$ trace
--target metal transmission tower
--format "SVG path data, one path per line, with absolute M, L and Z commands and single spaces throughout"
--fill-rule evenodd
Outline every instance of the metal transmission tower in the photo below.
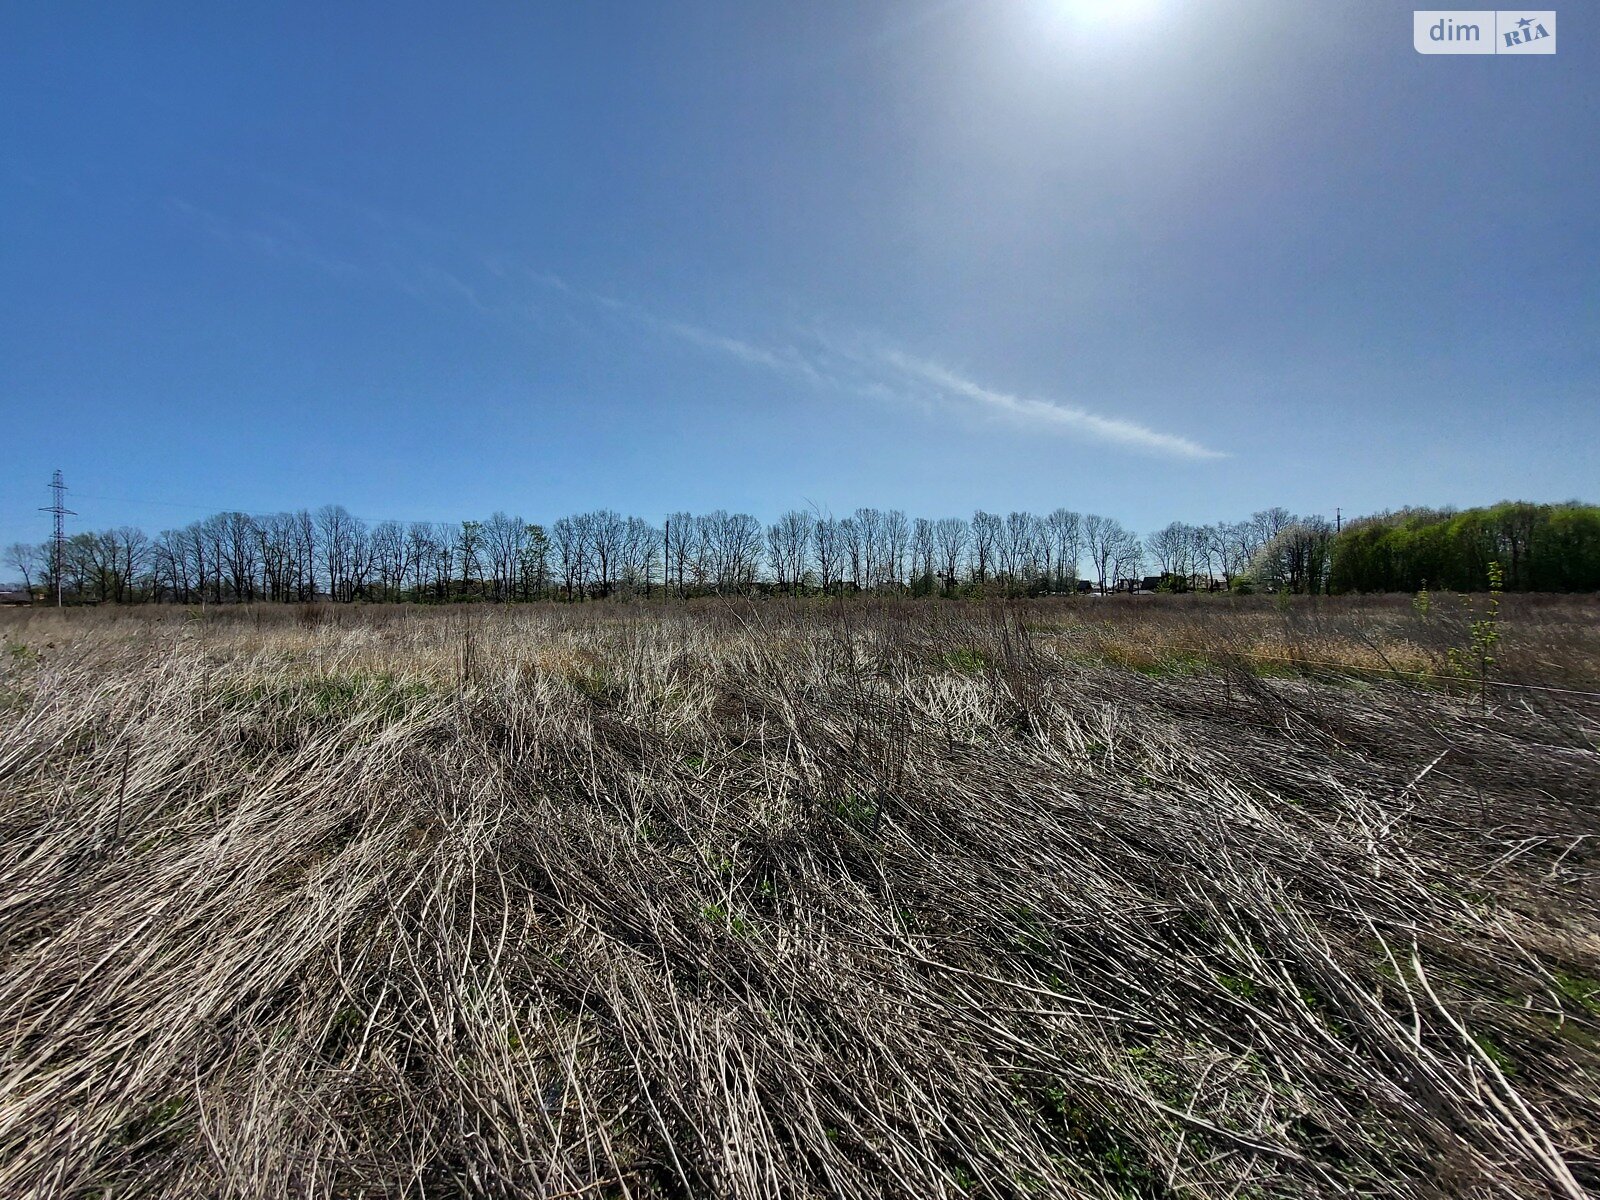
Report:
M 64 506 L 64 498 L 67 490 L 61 470 L 57 469 L 53 474 L 51 485 L 53 504 L 39 510 L 53 515 L 52 569 L 55 585 L 57 606 L 62 607 L 62 566 L 65 542 L 64 516 L 78 514 Z

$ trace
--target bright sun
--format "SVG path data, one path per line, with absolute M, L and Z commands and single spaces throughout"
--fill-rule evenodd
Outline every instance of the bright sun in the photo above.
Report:
M 1106 32 L 1116 29 L 1134 29 L 1148 24 L 1170 7 L 1170 0 L 1060 0 L 1050 0 L 1050 7 L 1056 17 L 1080 28 Z

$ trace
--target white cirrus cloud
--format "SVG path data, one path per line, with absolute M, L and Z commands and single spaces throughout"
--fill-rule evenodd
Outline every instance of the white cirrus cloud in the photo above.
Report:
M 1099 414 L 1083 408 L 1054 401 L 1023 397 L 981 385 L 933 361 L 909 355 L 894 349 L 880 349 L 879 358 L 893 369 L 948 396 L 967 401 L 982 412 L 1040 430 L 1053 430 L 1118 445 L 1147 453 L 1198 460 L 1222 458 L 1228 455 L 1179 435 L 1158 431 L 1133 421 Z

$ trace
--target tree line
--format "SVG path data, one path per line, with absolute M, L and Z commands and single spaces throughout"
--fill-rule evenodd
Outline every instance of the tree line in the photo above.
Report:
M 970 517 L 912 518 L 900 510 L 863 507 L 844 517 L 793 509 L 767 525 L 746 512 L 673 513 L 659 524 L 606 509 L 564 516 L 546 526 L 498 511 L 485 519 L 442 523 L 361 520 L 339 505 L 266 516 L 227 511 L 151 537 L 133 525 L 72 535 L 57 558 L 52 542 L 8 546 L 3 563 L 27 590 L 54 596 L 58 571 L 63 595 L 76 601 L 201 603 L 338 601 L 583 600 L 619 594 L 841 593 L 877 590 L 950 593 L 974 587 L 1028 595 L 1090 587 L 1104 591 L 1140 583 L 1152 567 L 1174 587 L 1236 584 L 1286 531 L 1306 524 L 1281 509 L 1266 510 L 1242 522 L 1195 526 L 1176 522 L 1141 539 L 1114 518 L 1059 508 L 1047 514 L 974 512 Z
M 1491 562 L 1500 564 L 1506 591 L 1600 591 L 1600 507 L 1573 503 L 1546 505 L 1507 501 L 1494 506 L 1457 511 L 1409 509 L 1353 521 L 1337 541 L 1331 565 L 1331 586 L 1340 591 L 1416 591 L 1426 587 L 1454 590 L 1481 590 Z
M 1339 532 L 1328 519 L 1270 508 L 1238 521 L 1196 526 L 1177 521 L 1140 538 L 1114 518 L 1059 508 L 1047 514 L 974 512 L 970 517 L 914 518 L 897 509 L 859 508 L 846 517 L 793 509 L 767 525 L 748 513 L 673 513 L 660 523 L 606 509 L 564 516 L 546 526 L 498 511 L 485 519 L 448 522 L 365 521 L 338 505 L 262 516 L 228 511 L 151 537 L 134 526 L 74 534 L 57 556 L 52 542 L 8 546 L 3 562 L 29 593 L 55 596 L 57 576 L 69 601 L 202 603 L 338 601 L 584 600 L 624 594 L 852 593 L 870 591 L 952 594 L 969 591 L 1017 595 L 1154 586 L 1163 590 L 1258 589 L 1279 592 L 1414 590 L 1424 585 L 1469 590 L 1484 586 L 1488 561 L 1502 562 L 1508 589 L 1600 588 L 1600 508 L 1508 504 L 1458 513 L 1411 511 L 1357 520 Z

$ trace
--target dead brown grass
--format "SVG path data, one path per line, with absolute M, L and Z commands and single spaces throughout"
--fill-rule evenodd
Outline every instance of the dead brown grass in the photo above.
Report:
M 1577 695 L 1419 686 L 1386 673 L 1436 661 L 1448 638 L 1401 604 L 1294 609 L 1179 599 L 1118 605 L 709 604 L 669 610 L 598 606 L 565 609 L 9 615 L 0 690 L 0 1196 L 1578 1196 L 1600 1184 L 1600 920 L 1596 903 L 1600 704 Z M 1566 687 L 1593 678 L 1593 612 L 1577 602 L 1508 612 L 1500 673 Z M 1243 652 L 1269 648 L 1292 660 L 1263 672 Z M 1374 668 L 1341 674 L 1295 655 Z

